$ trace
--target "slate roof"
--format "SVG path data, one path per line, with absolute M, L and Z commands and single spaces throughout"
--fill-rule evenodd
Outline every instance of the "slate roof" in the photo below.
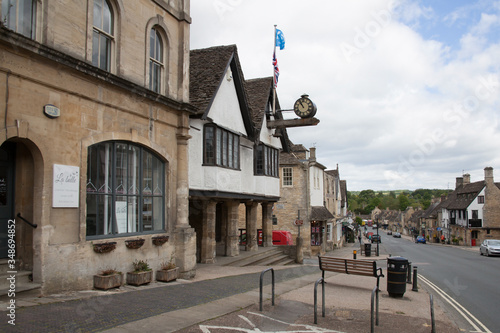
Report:
M 310 219 L 312 220 L 319 221 L 323 221 L 334 218 L 333 214 L 325 207 L 323 206 L 312 206 L 311 209 L 311 215 Z

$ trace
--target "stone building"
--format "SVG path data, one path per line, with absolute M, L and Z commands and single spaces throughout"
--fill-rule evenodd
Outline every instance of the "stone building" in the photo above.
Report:
M 212 263 L 216 261 L 216 256 L 238 256 L 242 239 L 247 251 L 256 251 L 258 244 L 258 230 L 262 230 L 262 245 L 272 247 L 272 206 L 280 198 L 279 187 L 278 160 L 280 151 L 287 150 L 285 130 L 268 127 L 270 121 L 281 118 L 279 113 L 272 114 L 272 106 L 273 77 L 245 81 L 235 45 L 229 45 L 191 51 L 190 61 L 191 65 L 191 101 L 198 111 L 189 118 L 192 138 L 189 142 L 190 224 L 197 232 L 197 258 L 200 263 Z M 245 225 L 239 225 L 241 219 Z
M 303 256 L 310 256 L 325 252 L 327 248 L 327 223 L 333 223 L 334 215 L 325 207 L 324 190 L 324 172 L 326 167 L 316 161 L 316 148 L 307 149 L 302 145 L 291 145 L 289 153 L 281 151 L 280 158 L 281 197 L 276 206 L 274 212 L 280 230 L 290 231 L 294 240 L 298 235 L 298 226 L 294 225 L 295 220 L 304 221 L 300 231 L 303 241 Z
M 92 288 L 92 276 L 104 268 L 113 268 L 124 272 L 131 271 L 133 260 L 146 260 L 155 271 L 163 261 L 175 260 L 185 278 L 195 274 L 195 236 L 188 220 L 188 162 L 189 116 L 196 111 L 189 103 L 189 62 L 190 16 L 188 0 L 164 0 L 14 1 L 1 0 L 0 53 L 0 99 L 5 102 L 0 111 L 3 124 L 0 130 L 1 238 L 0 258 L 8 257 L 5 232 L 9 220 L 15 220 L 16 248 L 16 270 L 32 275 L 32 286 L 40 287 L 43 293 Z M 128 249 L 126 241 L 142 238 L 144 245 L 137 249 Z M 161 246 L 153 244 L 152 239 L 158 235 L 170 240 Z M 115 249 L 107 253 L 98 253 L 105 249 Z
M 496 239 L 500 238 L 500 183 L 494 183 L 493 168 L 487 166 L 484 170 L 484 180 L 471 183 L 469 174 L 465 174 L 461 177 L 456 177 L 456 188 L 448 197 L 444 204 L 448 213 L 445 215 L 450 221 L 444 220 L 440 221 L 444 230 L 449 234 L 450 240 L 466 245 L 478 246 L 483 240 L 492 238 Z

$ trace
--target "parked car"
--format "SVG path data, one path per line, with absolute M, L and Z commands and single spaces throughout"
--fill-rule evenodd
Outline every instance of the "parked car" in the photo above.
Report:
M 366 238 L 371 239 L 371 238 L 373 234 L 373 232 L 370 232 L 366 233 L 365 237 L 366 235 Z
M 393 234 L 391 230 L 389 230 L 388 232 L 387 230 L 387 235 L 392 235 Z
M 395 232 L 393 235 L 393 237 L 397 238 L 401 238 L 401 234 L 399 232 Z
M 371 237 L 371 243 L 381 243 L 381 236 L 376 234 L 373 234 Z
M 416 243 L 421 243 L 425 244 L 426 242 L 426 240 L 424 236 L 418 236 L 416 240 Z
M 488 256 L 493 255 L 500 255 L 500 240 L 488 239 L 489 240 L 484 240 L 482 244 L 480 246 L 480 255 L 484 254 Z

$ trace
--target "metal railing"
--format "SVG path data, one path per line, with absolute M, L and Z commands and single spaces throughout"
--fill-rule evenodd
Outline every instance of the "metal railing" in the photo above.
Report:
M 37 228 L 37 224 L 34 224 L 30 222 L 21 216 L 19 212 L 17 215 L 17 217 L 29 225 L 33 228 Z
M 259 297 L 260 307 L 259 306 L 260 311 L 263 311 L 263 278 L 264 274 L 268 271 L 271 271 L 272 275 L 272 306 L 276 305 L 275 304 L 275 279 L 274 270 L 272 267 L 261 272 L 260 279 L 260 293 Z

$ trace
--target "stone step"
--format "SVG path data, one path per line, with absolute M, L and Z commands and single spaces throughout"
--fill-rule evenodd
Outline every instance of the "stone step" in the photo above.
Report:
M 270 249 L 263 250 L 259 250 L 259 251 L 249 255 L 245 255 L 240 258 L 236 258 L 232 261 L 226 264 L 225 266 L 229 266 L 242 267 L 250 265 L 255 262 L 264 259 L 277 253 L 278 249 L 272 248 L 268 248 Z M 245 252 L 240 252 L 243 253 Z

